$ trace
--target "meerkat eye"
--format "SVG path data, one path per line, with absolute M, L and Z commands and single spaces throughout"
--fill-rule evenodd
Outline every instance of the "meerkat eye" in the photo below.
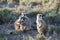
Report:
M 27 18 L 23 17 L 21 19 L 25 20 Z
M 23 20 L 27 19 L 25 18 L 24 16 Z
M 26 16 L 25 13 L 24 16 Z
M 41 14 L 40 16 L 42 16 Z
M 42 15 L 38 16 L 41 17 L 42 17 Z

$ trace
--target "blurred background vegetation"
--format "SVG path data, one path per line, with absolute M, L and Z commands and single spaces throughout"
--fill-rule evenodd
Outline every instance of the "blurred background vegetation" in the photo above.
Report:
M 50 33 L 50 32 L 55 31 L 58 33 L 60 32 L 60 0 L 0 0 L 0 27 L 1 27 L 1 25 L 3 25 L 4 23 L 11 23 L 11 24 L 14 23 L 16 19 L 18 19 L 18 16 L 20 16 L 22 12 L 26 13 L 27 16 L 30 17 L 30 18 L 33 17 L 34 18 L 34 15 L 36 17 L 36 14 L 40 13 L 39 14 L 43 14 L 43 18 L 46 22 L 48 27 L 48 32 Z M 32 40 L 32 38 L 30 36 L 26 37 L 26 36 L 24 36 L 23 40 L 28 40 L 28 39 L 31 39 Z M 0 40 L 6 40 L 4 35 L 3 35 L 0 37 Z M 41 40 L 39 38 L 43 38 L 42 36 L 39 35 L 37 36 L 37 40 Z M 10 26 L 9 26 L 10 24 L 7 24 L 7 26 L 6 26 L 8 29 Z M 36 19 L 36 18 L 35 18 Z M 34 19 L 33 20 L 34 20 Z M 35 26 L 34 26 L 35 27 Z M 16 36 L 17 37 L 17 36 Z M 20 37 L 19 38 L 20 38 Z
M 19 15 L 20 14 L 23 12 L 25 12 L 25 13 L 30 15 L 28 16 L 39 14 L 37 13 L 42 13 L 44 16 L 44 20 L 48 21 L 47 20 L 50 22 L 48 23 L 56 23 L 60 24 L 60 18 L 59 20 L 60 16 L 60 0 L 0 0 L 0 4 L 5 3 L 7 3 L 7 6 L 5 6 L 1 8 L 0 9 L 0 22 L 1 20 L 0 24 L 4 22 L 14 21 Z M 18 3 L 19 5 L 16 4 L 16 6 L 15 4 L 13 8 L 12 8 L 8 5 L 11 4 L 11 3 L 14 4 L 14 3 Z
M 41 13 L 39 14 L 43 14 L 43 18 L 46 22 L 48 26 L 49 23 L 51 25 L 60 26 L 60 0 L 0 0 L 0 24 L 8 23 L 8 22 L 12 23 L 19 17 L 17 16 L 21 16 L 19 15 L 23 12 L 27 14 L 27 16 L 32 17 L 37 15 L 35 14 Z
M 0 0 L 0 6 L 1 6 L 0 9 L 0 24 L 11 22 L 12 24 L 18 17 L 18 15 L 19 17 L 21 13 L 24 12 L 28 15 L 26 16 L 32 17 L 37 15 L 35 14 L 41 13 L 39 14 L 43 14 L 43 18 L 46 22 L 48 26 L 48 23 L 50 27 L 52 25 L 56 26 L 60 26 L 60 0 Z M 6 2 L 6 6 L 5 4 Z M 2 4 L 3 5 L 1 5 L 1 4 Z

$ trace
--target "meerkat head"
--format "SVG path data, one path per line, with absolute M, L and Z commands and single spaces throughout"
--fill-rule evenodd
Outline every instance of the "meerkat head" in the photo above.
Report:
M 27 15 L 23 13 L 19 16 L 18 20 L 19 18 L 19 21 Z
M 20 22 L 21 25 L 25 25 L 26 16 L 27 15 L 22 13 L 20 17 L 19 16 Z
M 37 20 L 42 20 L 42 14 L 37 14 Z

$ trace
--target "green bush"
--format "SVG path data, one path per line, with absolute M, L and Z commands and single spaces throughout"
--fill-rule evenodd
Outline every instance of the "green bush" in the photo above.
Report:
M 55 33 L 60 33 L 59 30 L 60 32 L 60 26 L 52 25 L 49 24 L 48 27 L 48 31 L 46 31 L 50 33 L 50 34 L 54 32 L 55 31 L 57 32 Z
M 31 0 L 22 0 L 21 3 L 21 4 L 25 3 L 27 5 L 28 4 L 32 4 L 30 3 L 34 2 L 38 3 L 42 1 L 43 2 L 44 1 L 44 3 L 46 3 L 50 1 L 48 0 L 37 0 L 38 1 L 34 0 L 33 1 Z M 41 2 L 41 4 L 42 4 L 42 3 Z
M 58 18 L 60 18 L 60 14 L 56 13 L 57 12 L 53 10 L 51 11 L 50 11 L 46 13 L 45 14 L 44 20 L 47 22 L 48 20 L 49 22 L 47 23 L 55 24 L 55 23 L 59 24 L 60 23 L 60 19 Z
M 19 14 L 15 13 L 10 10 L 4 9 L 5 10 L 1 10 L 0 13 L 0 19 L 1 23 L 4 22 L 2 23 L 7 22 L 12 22 L 16 20 Z
M 7 0 L 3 0 L 2 3 L 7 3 Z

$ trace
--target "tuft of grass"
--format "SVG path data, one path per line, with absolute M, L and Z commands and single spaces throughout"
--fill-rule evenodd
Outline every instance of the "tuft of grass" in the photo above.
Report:
M 21 39 L 26 40 L 34 40 L 34 38 L 28 35 L 26 36 L 23 35 L 23 38 Z
M 10 33 L 10 34 L 15 35 L 19 33 L 19 32 L 15 30 Z
M 56 11 L 55 10 L 51 10 L 51 11 L 46 12 L 44 18 L 44 20 L 48 23 L 53 24 L 57 24 L 57 26 L 60 22 L 60 18 L 59 20 L 60 15 L 59 17 L 60 14 L 56 13 Z
M 35 3 L 44 2 L 46 3 L 50 1 L 48 0 L 42 0 L 44 1 L 40 0 L 22 0 L 20 4 L 21 4 L 25 3 L 26 5 L 32 2 L 37 2 Z
M 1 23 L 8 22 L 14 22 L 17 18 L 17 17 L 20 15 L 14 12 L 11 11 L 13 10 L 3 9 L 5 10 L 0 10 L 0 19 Z M 16 14 L 17 14 L 17 15 L 16 16 Z
M 36 39 L 37 40 L 46 40 L 46 38 L 43 34 L 41 35 L 42 34 L 37 34 Z
M 7 40 L 7 39 L 4 35 L 0 35 L 0 40 Z
M 50 34 L 54 32 L 55 31 L 57 32 L 55 33 L 60 33 L 59 30 L 60 32 L 60 26 L 52 25 L 48 25 L 48 31 Z

